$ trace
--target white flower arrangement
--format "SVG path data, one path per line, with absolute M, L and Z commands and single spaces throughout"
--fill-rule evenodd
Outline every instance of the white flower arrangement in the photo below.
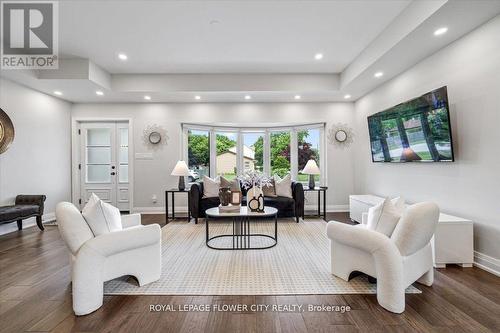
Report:
M 257 186 L 261 188 L 264 186 L 272 186 L 272 178 L 268 176 L 267 176 L 261 172 L 252 170 L 253 171 L 248 171 L 244 173 L 244 174 L 237 177 L 240 182 L 241 182 L 241 186 L 246 189 L 248 189 L 257 185 Z

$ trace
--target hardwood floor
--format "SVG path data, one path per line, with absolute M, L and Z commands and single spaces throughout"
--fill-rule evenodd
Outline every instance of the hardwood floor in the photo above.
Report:
M 476 268 L 463 268 L 456 266 L 436 270 L 435 283 L 432 287 L 418 286 L 424 293 L 406 295 L 406 310 L 402 315 L 391 314 L 377 305 L 375 295 L 302 295 L 280 296 L 105 296 L 103 308 L 87 316 L 75 317 L 72 312 L 70 288 L 70 274 L 67 251 L 55 226 L 47 226 L 45 233 L 33 228 L 0 236 L 0 332 L 159 332 L 383 332 L 481 332 L 500 331 L 500 278 Z M 305 306 L 312 304 L 349 305 L 353 310 L 344 313 L 326 312 L 254 312 L 250 311 L 236 312 L 149 312 L 150 304 L 193 305 L 209 304 L 228 305 L 234 304 L 301 305 Z M 143 215 L 143 223 L 164 223 L 164 215 Z M 329 214 L 329 219 L 349 222 L 346 213 Z

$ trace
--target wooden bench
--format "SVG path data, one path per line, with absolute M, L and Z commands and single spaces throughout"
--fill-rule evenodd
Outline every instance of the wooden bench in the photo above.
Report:
M 46 199 L 46 195 L 18 195 L 15 200 L 15 205 L 7 206 L 0 207 L 0 224 L 4 224 L 13 222 L 17 222 L 18 230 L 22 230 L 22 220 L 32 217 L 36 217 L 36 222 L 39 228 L 43 231 L 44 229 L 42 222 L 42 217 L 44 210 L 44 202 Z

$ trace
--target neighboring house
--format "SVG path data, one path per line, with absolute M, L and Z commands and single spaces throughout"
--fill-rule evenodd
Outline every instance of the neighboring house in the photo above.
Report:
M 235 173 L 235 168 L 237 164 L 236 155 L 236 147 L 232 147 L 227 151 L 217 156 L 217 173 L 222 174 Z M 244 171 L 250 171 L 255 169 L 255 153 L 253 149 L 249 147 L 244 145 L 243 148 L 243 157 Z

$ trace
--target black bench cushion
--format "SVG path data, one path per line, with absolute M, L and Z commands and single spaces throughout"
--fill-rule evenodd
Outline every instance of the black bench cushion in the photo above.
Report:
M 16 205 L 14 206 L 8 206 L 0 207 L 0 221 L 9 221 L 19 219 L 33 215 L 39 214 L 39 205 Z

